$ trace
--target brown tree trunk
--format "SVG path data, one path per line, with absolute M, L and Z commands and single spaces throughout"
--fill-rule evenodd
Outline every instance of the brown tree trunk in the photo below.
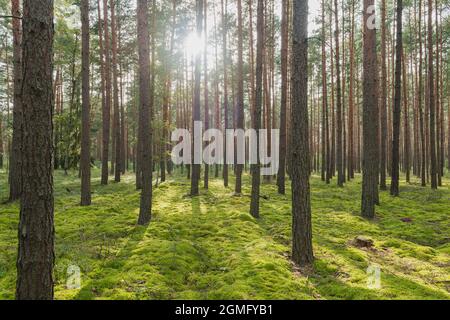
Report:
M 201 59 L 202 55 L 200 51 L 196 54 L 195 61 L 195 82 L 194 93 L 193 116 L 193 124 L 201 121 L 201 110 L 200 112 L 201 104 L 200 98 L 201 80 Z M 200 177 L 201 165 L 195 163 L 195 157 L 193 157 L 192 161 L 191 196 L 199 196 L 199 185 Z M 197 22 L 197 35 L 200 39 L 203 29 L 203 0 L 196 0 Z M 193 148 L 193 153 L 201 152 L 201 150 L 194 150 L 196 148 Z
M 426 163 L 426 157 L 427 151 L 426 144 L 425 123 L 423 105 L 423 53 L 422 30 L 422 0 L 419 0 L 419 23 L 418 21 L 419 29 L 419 72 L 418 95 L 418 99 L 419 119 L 420 125 L 421 147 L 421 178 L 422 186 L 425 187 L 427 183 L 426 178 L 426 172 L 427 168 Z
M 53 186 L 53 118 L 53 38 L 54 34 L 53 19 L 53 0 L 47 0 L 37 1 L 33 0 L 23 0 L 23 42 L 24 72 L 22 92 L 23 112 L 23 172 L 27 172 L 23 179 L 23 190 L 21 200 L 19 231 L 19 245 L 17 261 L 17 276 L 16 299 L 21 300 L 52 300 L 54 296 L 53 282 L 54 252 L 54 209 Z
M 224 4 L 224 0 L 221 0 L 222 12 L 222 25 L 223 31 L 222 29 L 223 42 L 222 47 L 223 45 L 223 57 L 224 77 L 223 81 L 224 91 L 223 95 L 224 103 L 224 130 L 229 129 L 229 121 L 228 98 L 228 85 L 227 58 L 228 60 L 227 52 L 228 48 L 227 47 L 227 31 L 228 33 L 226 17 L 227 19 L 227 3 Z M 229 182 L 229 175 L 228 170 L 229 172 L 227 161 L 227 149 L 228 148 L 224 147 L 224 161 L 223 170 L 224 186 L 228 188 Z M 227 137 L 225 133 L 224 138 L 224 145 L 227 146 Z
M 376 46 L 376 29 L 370 27 L 369 20 L 374 12 L 369 10 L 374 4 L 374 0 L 364 0 L 363 13 L 364 34 L 363 43 L 364 58 L 363 61 L 364 66 L 363 83 L 363 156 L 363 179 L 362 202 L 362 216 L 372 220 L 375 216 L 375 207 L 377 199 L 376 195 L 378 187 L 378 144 L 375 138 L 378 134 L 378 119 L 379 115 L 378 108 L 378 78 L 377 74 L 378 72 Z
M 149 50 L 150 44 L 150 38 L 148 24 L 148 13 L 149 11 L 148 0 L 137 0 L 137 23 L 139 62 L 139 82 L 140 104 L 139 112 L 141 121 L 139 129 L 141 132 L 140 136 L 142 149 L 141 147 L 142 189 L 140 203 L 140 212 L 138 222 L 139 225 L 145 225 L 150 222 L 152 215 L 152 134 L 150 122 L 150 116 L 152 112 L 152 108 L 150 96 L 150 54 Z
M 380 125 L 380 129 L 381 137 L 380 142 L 381 146 L 380 151 L 380 190 L 387 190 L 386 176 L 387 170 L 387 144 L 388 137 L 387 106 L 387 101 L 388 97 L 387 88 L 387 84 L 388 78 L 386 61 L 387 57 L 386 43 L 387 41 L 387 23 L 381 23 L 381 82 Z M 386 0 L 382 0 L 381 11 L 381 21 L 386 21 Z
M 108 185 L 109 175 L 108 169 L 109 161 L 109 148 L 110 138 L 111 104 L 111 71 L 110 46 L 110 42 L 108 16 L 108 0 L 103 0 L 104 25 L 103 29 L 104 35 L 105 66 L 105 102 L 104 107 L 102 111 L 103 129 L 103 134 L 102 141 L 103 145 L 102 158 L 102 170 L 101 185 Z
M 403 52 L 402 64 L 403 66 L 403 96 L 404 118 L 404 133 L 403 131 L 404 139 L 404 156 L 403 154 L 404 162 L 404 170 L 406 174 L 406 182 L 410 184 L 410 138 L 409 115 L 408 92 L 408 81 L 407 74 L 406 57 Z
M 355 27 L 355 0 L 352 0 L 352 6 L 351 15 L 352 19 L 351 26 L 350 52 L 350 78 L 349 101 L 348 124 L 348 154 L 347 158 L 348 166 L 348 180 L 354 179 L 354 162 L 355 158 L 354 151 L 354 96 L 354 90 L 355 76 L 354 71 L 355 67 L 354 41 Z
M 21 198 L 22 187 L 22 164 L 23 160 L 22 149 L 22 129 L 21 129 L 23 121 L 22 100 L 22 34 L 22 23 L 19 18 L 12 19 L 13 33 L 13 61 L 14 69 L 13 120 L 13 128 L 12 143 L 10 159 L 10 169 L 9 173 L 10 191 L 9 201 L 15 201 Z M 12 11 L 12 15 L 16 17 L 20 16 L 20 0 L 11 0 Z
M 292 59 L 292 87 L 295 88 L 292 92 L 292 109 L 291 113 L 292 125 L 291 131 L 292 135 L 292 191 L 293 231 L 293 241 L 292 256 L 294 263 L 301 267 L 311 266 L 314 259 L 313 253 L 312 240 L 311 203 L 309 175 L 310 177 L 310 167 L 309 162 L 310 156 L 310 152 L 308 144 L 309 138 L 308 107 L 308 75 L 303 71 L 308 69 L 308 1 L 304 0 L 295 0 L 293 8 L 293 30 Z
M 402 82 L 401 83 L 402 71 L 402 61 L 403 43 L 402 20 L 403 5 L 402 0 L 397 0 L 397 11 L 396 18 L 397 24 L 396 50 L 395 73 L 395 89 L 393 115 L 393 131 L 392 154 L 392 169 L 391 196 L 399 196 L 400 163 L 400 138 L 401 116 Z
M 90 183 L 91 175 L 91 170 L 90 166 L 91 162 L 90 151 L 90 80 L 90 64 L 89 60 L 90 48 L 89 21 L 89 0 L 82 0 L 81 5 L 82 37 L 82 119 L 81 142 L 81 180 L 81 206 L 89 206 L 91 203 L 91 187 Z
M 209 130 L 210 124 L 209 94 L 208 81 L 209 80 L 208 73 L 208 14 L 208 1 L 204 0 L 204 53 L 203 51 L 204 59 L 204 104 L 205 104 L 204 108 L 205 126 L 204 131 Z M 205 164 L 204 183 L 204 188 L 207 190 L 209 187 L 209 171 L 210 169 L 208 164 Z
M 111 14 L 111 24 L 112 46 L 112 56 L 113 78 L 113 88 L 114 92 L 113 97 L 114 110 L 113 121 L 114 149 L 115 163 L 115 171 L 114 169 L 116 183 L 120 182 L 121 178 L 122 166 L 122 151 L 121 132 L 120 107 L 119 94 L 118 71 L 118 51 L 117 34 L 116 11 L 116 0 L 110 0 Z
M 252 164 L 252 181 L 251 202 L 250 213 L 255 218 L 260 218 L 260 196 L 261 172 L 259 151 L 260 149 L 260 139 L 259 134 L 261 127 L 262 106 L 263 76 L 263 57 L 264 35 L 264 24 L 265 20 L 264 15 L 264 0 L 258 0 L 257 11 L 257 41 L 256 64 L 255 83 L 256 81 L 255 94 L 255 105 L 253 117 L 253 123 L 257 136 L 256 140 L 257 158 L 256 164 Z
M 243 33 L 242 4 L 242 0 L 237 0 L 238 24 L 238 64 L 237 69 L 238 77 L 237 103 L 236 128 L 237 130 L 241 129 L 243 130 L 245 126 L 244 111 L 244 91 L 243 68 Z M 236 166 L 236 178 L 235 193 L 238 195 L 242 193 L 242 178 L 244 166 L 238 163 Z
M 338 186 L 343 187 L 344 185 L 345 177 L 343 159 L 343 116 L 342 97 L 341 74 L 340 45 L 339 44 L 340 39 L 339 36 L 339 30 L 338 7 L 338 1 L 334 0 L 335 18 L 335 46 L 336 78 L 337 104 L 337 108 L 336 110 L 337 114 L 336 118 L 337 126 L 337 133 L 336 152 L 337 154 L 336 159 L 336 163 L 338 174 Z
M 288 28 L 289 24 L 289 9 L 290 1 L 286 0 L 282 2 L 282 7 L 281 44 L 281 92 L 280 119 L 280 136 L 279 159 L 279 169 L 277 179 L 278 193 L 282 195 L 286 194 L 286 167 L 287 145 L 287 110 L 288 78 L 288 48 L 289 44 L 288 42 L 289 32 Z
M 429 114 L 430 118 L 429 122 L 430 138 L 430 165 L 431 185 L 432 189 L 438 189 L 437 172 L 437 163 L 436 140 L 436 109 L 434 87 L 434 78 L 433 49 L 434 45 L 433 36 L 433 24 L 432 20 L 433 4 L 433 0 L 428 0 L 428 88 Z

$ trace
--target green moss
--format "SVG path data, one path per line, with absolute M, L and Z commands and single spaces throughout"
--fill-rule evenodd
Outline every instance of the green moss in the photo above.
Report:
M 438 191 L 421 188 L 417 182 L 410 185 L 402 184 L 401 197 L 393 198 L 386 193 L 381 194 L 382 205 L 377 208 L 377 219 L 373 222 L 362 219 L 359 215 L 361 180 L 349 183 L 343 190 L 333 185 L 327 186 L 317 177 L 312 178 L 314 241 L 316 260 L 314 272 L 306 275 L 297 271 L 290 262 L 291 224 L 290 195 L 284 196 L 277 195 L 276 186 L 269 184 L 262 185 L 262 193 L 269 198 L 261 202 L 262 218 L 256 221 L 248 213 L 250 188 L 247 176 L 243 197 L 234 196 L 231 189 L 225 189 L 220 180 L 212 180 L 210 189 L 197 198 L 186 197 L 190 184 L 182 177 L 177 176 L 159 186 L 154 193 L 153 220 L 148 227 L 136 226 L 139 207 L 139 193 L 135 190 L 133 175 L 125 176 L 123 183 L 100 187 L 99 172 L 93 171 L 93 206 L 85 208 L 79 207 L 79 182 L 75 173 L 65 177 L 60 171 L 55 174 L 56 265 L 55 270 L 57 299 L 433 299 L 449 299 L 450 253 L 449 241 L 450 180 L 446 178 L 444 187 Z M 1 204 L 0 209 L 0 299 L 14 299 L 16 249 L 17 241 L 18 204 Z M 75 290 L 67 290 L 68 266 L 79 266 L 82 273 L 82 288 Z M 381 289 L 369 290 L 367 283 L 367 267 L 377 265 L 381 270 Z M 375 248 L 366 251 L 352 246 L 352 240 L 359 235 L 374 240 Z M 0 199 L 6 199 L 6 172 L 0 172 Z

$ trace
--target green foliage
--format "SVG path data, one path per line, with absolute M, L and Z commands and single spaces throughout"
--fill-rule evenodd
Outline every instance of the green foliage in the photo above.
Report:
M 436 192 L 413 185 L 403 185 L 401 198 L 394 199 L 383 192 L 376 222 L 366 221 L 359 216 L 360 181 L 352 182 L 344 189 L 325 185 L 315 176 L 312 181 L 313 199 L 314 243 L 317 260 L 314 273 L 305 274 L 294 268 L 289 260 L 291 229 L 290 196 L 278 196 L 274 185 L 264 185 L 262 191 L 269 200 L 262 200 L 262 219 L 258 221 L 248 215 L 249 196 L 235 197 L 230 189 L 224 189 L 220 180 L 213 180 L 209 191 L 196 198 L 186 196 L 190 184 L 184 178 L 177 176 L 155 190 L 153 220 L 147 228 L 136 226 L 139 207 L 139 194 L 135 191 L 133 175 L 126 176 L 123 183 L 101 188 L 97 169 L 93 183 L 93 206 L 85 208 L 79 207 L 79 181 L 74 173 L 66 178 L 61 171 L 55 176 L 56 238 L 56 299 L 449 299 L 450 248 L 448 242 L 450 226 L 448 218 L 450 191 L 450 180 L 446 179 L 444 188 Z M 0 299 L 14 298 L 18 210 L 18 204 L 1 204 L 0 213 Z M 80 290 L 66 289 L 67 268 L 71 265 L 79 266 L 82 272 L 82 286 Z M 368 290 L 366 269 L 371 265 L 380 265 L 382 288 L 378 290 Z M 359 249 L 351 244 L 356 236 L 365 236 L 375 241 L 374 249 Z M 1 173 L 0 178 L 1 198 L 6 198 L 6 173 Z M 250 194 L 247 186 L 243 194 Z

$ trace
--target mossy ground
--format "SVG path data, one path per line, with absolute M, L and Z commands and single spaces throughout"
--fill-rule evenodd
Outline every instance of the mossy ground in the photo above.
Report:
M 248 176 L 242 197 L 233 196 L 233 189 L 225 189 L 220 180 L 212 180 L 210 189 L 197 198 L 186 197 L 190 185 L 185 178 L 178 176 L 161 185 L 155 190 L 153 220 L 148 227 L 136 226 L 140 194 L 134 189 L 134 177 L 128 174 L 120 184 L 113 183 L 106 187 L 100 186 L 99 171 L 94 171 L 92 207 L 79 207 L 79 181 L 74 173 L 67 177 L 60 172 L 55 173 L 56 272 L 56 299 L 450 299 L 450 179 L 446 178 L 444 187 L 438 191 L 422 188 L 417 184 L 402 185 L 400 198 L 393 198 L 384 192 L 381 197 L 382 204 L 377 211 L 377 220 L 370 222 L 359 217 L 361 181 L 357 179 L 342 189 L 334 185 L 326 186 L 316 176 L 312 179 L 315 264 L 314 272 L 301 273 L 290 262 L 291 213 L 290 196 L 278 196 L 275 185 L 263 185 L 262 192 L 269 198 L 261 201 L 262 218 L 256 221 L 248 214 L 250 190 Z M 13 299 L 16 275 L 15 266 L 17 239 L 18 203 L 0 205 L 0 299 Z M 78 266 L 82 273 L 82 289 L 67 290 L 67 268 L 72 265 Z M 381 289 L 368 289 L 367 268 L 377 264 L 381 269 Z M 359 235 L 374 239 L 375 248 L 370 250 L 358 249 L 352 245 L 352 240 Z M 6 199 L 6 175 L 3 171 L 0 175 L 0 200 Z

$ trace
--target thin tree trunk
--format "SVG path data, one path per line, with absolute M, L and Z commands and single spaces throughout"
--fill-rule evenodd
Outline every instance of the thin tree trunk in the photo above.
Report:
M 289 32 L 288 28 L 289 24 L 289 0 L 282 1 L 282 17 L 281 34 L 282 44 L 281 51 L 281 94 L 280 117 L 280 134 L 279 163 L 279 169 L 277 179 L 278 193 L 282 195 L 286 194 L 286 167 L 287 145 L 287 110 L 288 78 L 288 60 Z
M 337 101 L 337 115 L 336 119 L 337 125 L 337 137 L 336 150 L 337 154 L 336 159 L 336 163 L 338 174 L 338 186 L 343 187 L 345 179 L 343 159 L 343 117 L 342 97 L 341 74 L 340 45 L 339 44 L 340 39 L 339 36 L 339 30 L 338 7 L 338 1 L 334 0 L 335 18 L 335 42 L 336 46 L 335 49 L 336 71 L 337 81 L 336 79 Z
M 103 29 L 104 33 L 105 70 L 105 103 L 104 107 L 102 111 L 103 129 L 103 134 L 102 141 L 103 145 L 102 158 L 102 170 L 101 185 L 108 185 L 109 175 L 108 169 L 109 159 L 110 127 L 111 115 L 111 71 L 110 46 L 110 42 L 108 16 L 108 0 L 103 0 L 104 25 Z
M 89 206 L 91 203 L 91 187 L 90 183 L 91 175 L 91 170 L 90 166 L 91 162 L 90 151 L 90 74 L 90 64 L 89 60 L 90 48 L 89 21 L 89 0 L 82 0 L 81 7 L 82 35 L 82 115 L 81 148 L 81 206 Z
M 397 22 L 396 52 L 395 71 L 395 89 L 393 115 L 393 131 L 392 154 L 392 169 L 391 196 L 399 196 L 400 163 L 400 138 L 401 116 L 402 82 L 401 83 L 402 71 L 402 61 L 403 43 L 402 20 L 403 5 L 402 0 L 397 0 L 397 12 L 396 16 Z
M 139 62 L 139 82 L 140 104 L 139 112 L 141 120 L 139 129 L 141 132 L 140 136 L 142 149 L 141 148 L 142 187 L 140 203 L 140 212 L 138 222 L 139 225 L 145 225 L 150 222 L 152 215 L 152 134 L 150 122 L 150 116 L 152 112 L 152 107 L 150 97 L 150 54 L 149 50 L 150 44 L 150 39 L 148 23 L 149 19 L 148 14 L 149 11 L 148 0 L 137 0 L 137 23 Z
M 355 0 L 352 0 L 352 8 L 351 15 L 352 19 L 351 26 L 350 52 L 350 78 L 349 101 L 348 126 L 348 154 L 347 158 L 348 166 L 348 181 L 354 178 L 354 140 L 354 90 L 355 76 L 354 71 L 355 59 L 354 48 L 355 20 Z
M 200 51 L 196 54 L 195 61 L 195 82 L 194 93 L 193 116 L 193 122 L 194 128 L 196 122 L 201 122 L 200 100 L 201 74 L 201 59 L 202 55 Z M 193 160 L 192 165 L 191 190 L 191 196 L 199 196 L 199 185 L 201 166 L 200 164 L 195 163 L 195 156 L 191 159 Z M 200 39 L 203 31 L 203 0 L 196 0 L 197 22 L 197 35 Z M 194 142 L 193 155 L 202 151 L 200 150 L 195 150 L 196 143 Z
M 257 41 L 256 64 L 255 83 L 256 81 L 255 94 L 255 105 L 253 118 L 254 124 L 254 129 L 256 132 L 256 142 L 257 158 L 256 164 L 252 164 L 252 185 L 251 202 L 250 213 L 255 218 L 260 218 L 260 197 L 261 171 L 259 151 L 260 151 L 260 139 L 259 134 L 261 127 L 262 104 L 263 68 L 263 57 L 264 35 L 264 25 L 265 21 L 264 14 L 264 0 L 258 0 L 257 11 Z
M 387 142 L 388 138 L 387 129 L 388 125 L 387 118 L 387 100 L 388 96 L 387 89 L 387 84 L 388 78 L 386 61 L 387 57 L 386 43 L 387 41 L 387 23 L 381 23 L 381 83 L 381 94 L 380 115 L 381 137 L 380 141 L 381 145 L 380 156 L 380 190 L 387 190 L 386 176 L 387 168 Z M 386 21 L 386 0 L 382 0 L 381 11 L 381 21 Z
M 245 125 L 244 112 L 244 91 L 243 68 L 243 31 L 242 4 L 242 0 L 237 0 L 238 24 L 238 71 L 238 84 L 237 103 L 236 128 L 237 130 L 244 129 Z M 235 193 L 239 195 L 242 193 L 242 178 L 244 166 L 241 162 L 236 165 L 236 178 Z
M 116 0 L 110 0 L 111 14 L 111 23 L 112 45 L 112 56 L 113 78 L 113 88 L 114 92 L 113 99 L 114 109 L 113 122 L 113 130 L 115 145 L 114 143 L 115 151 L 115 181 L 116 183 L 120 182 L 121 178 L 122 166 L 122 142 L 121 136 L 120 103 L 119 99 L 118 66 L 118 51 L 117 34 L 116 11 Z
M 433 52 L 433 48 L 434 44 L 433 37 L 432 11 L 433 7 L 433 0 L 428 0 L 428 92 L 430 120 L 429 122 L 430 138 L 430 165 L 431 185 L 432 189 L 438 189 L 437 172 L 437 165 L 436 142 L 436 109 L 434 89 L 434 75 Z
M 23 160 L 22 149 L 22 126 L 23 122 L 22 99 L 22 47 L 22 23 L 19 18 L 12 19 L 13 33 L 13 62 L 14 68 L 13 119 L 13 126 L 12 145 L 10 159 L 10 169 L 9 173 L 10 191 L 9 201 L 15 201 L 20 199 L 22 190 L 22 164 Z M 20 16 L 20 0 L 11 0 L 12 10 L 12 15 L 17 17 Z
M 228 60 L 227 53 L 227 34 L 228 30 L 226 18 L 227 18 L 227 13 L 226 11 L 227 7 L 227 3 L 224 4 L 224 0 L 221 0 L 222 12 L 222 25 L 223 45 L 222 43 L 223 49 L 223 56 L 224 78 L 223 83 L 224 89 L 223 87 L 224 93 L 223 92 L 224 106 L 224 130 L 229 129 L 229 121 L 228 98 L 228 85 L 227 58 Z M 224 161 L 223 170 L 224 186 L 228 188 L 229 181 L 229 177 L 227 159 L 227 149 L 228 148 L 224 147 Z M 224 145 L 227 146 L 227 137 L 225 133 L 224 138 Z

